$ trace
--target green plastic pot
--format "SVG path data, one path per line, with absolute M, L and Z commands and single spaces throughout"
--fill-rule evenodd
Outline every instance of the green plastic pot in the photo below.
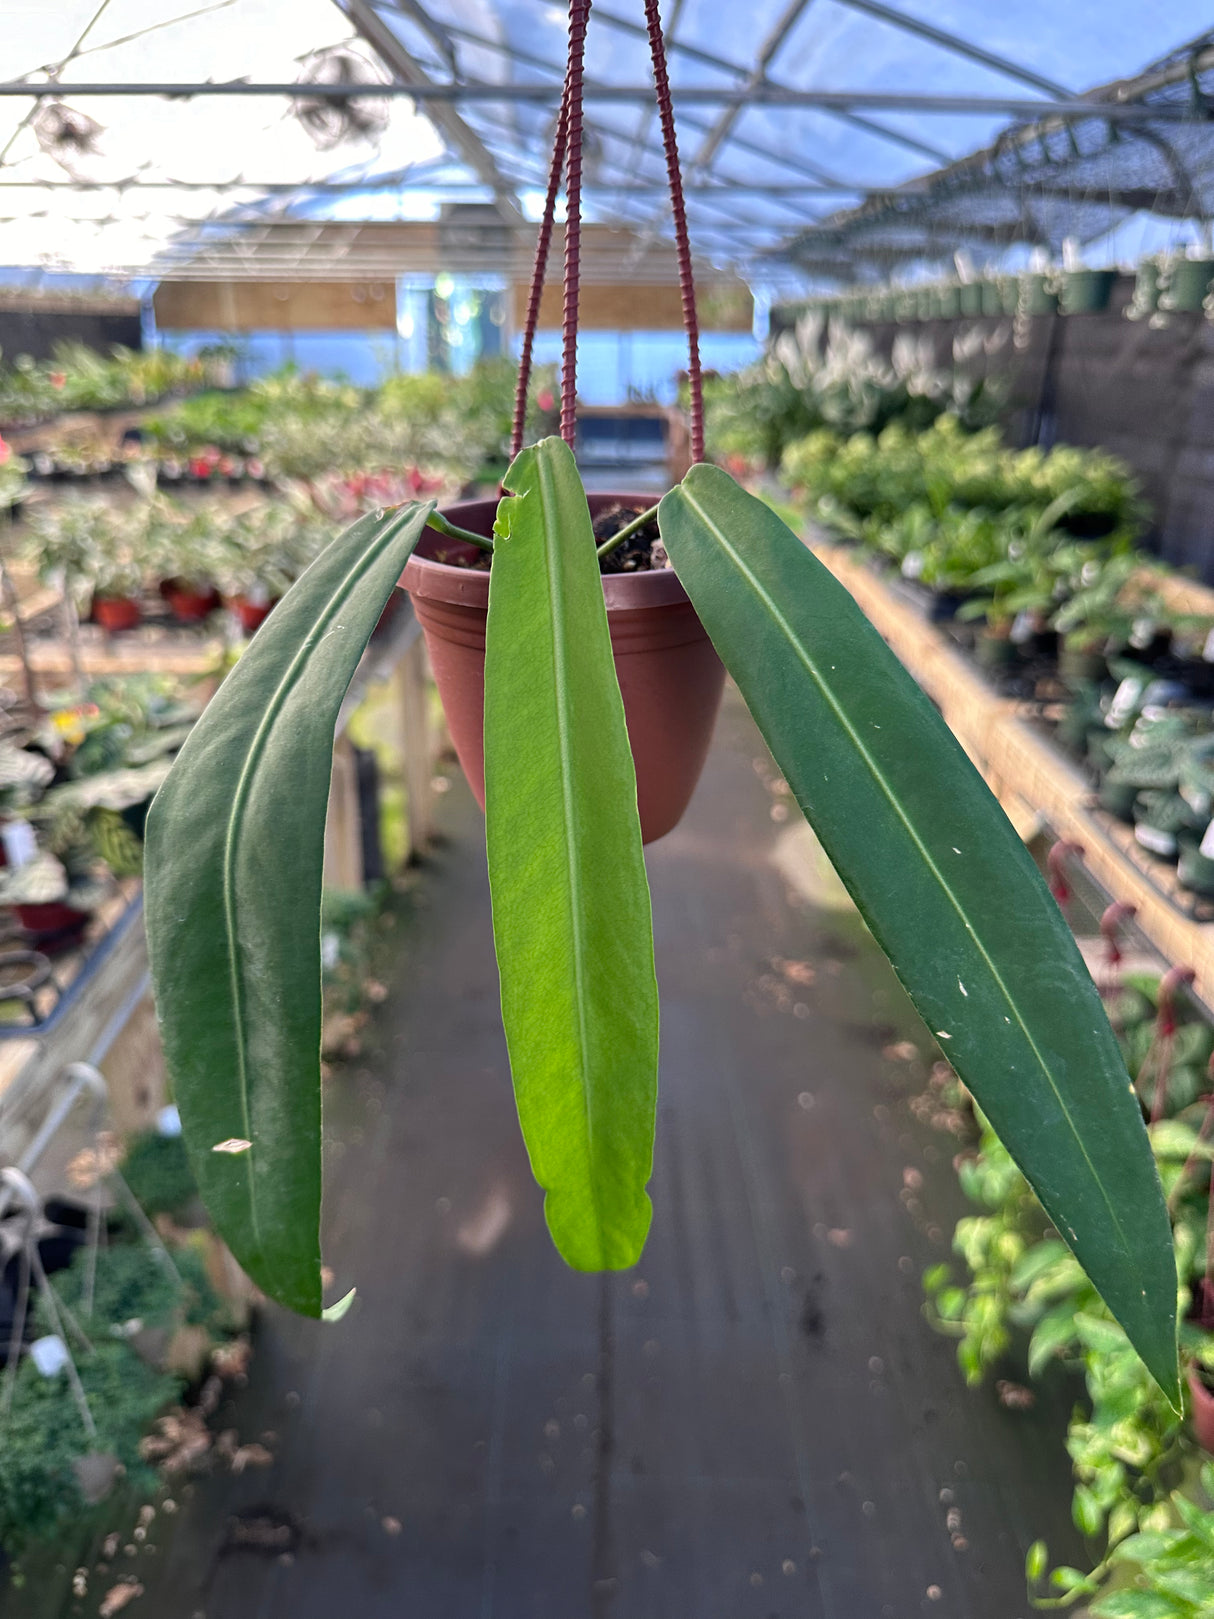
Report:
M 1201 312 L 1214 275 L 1214 259 L 1207 258 L 1197 259 L 1182 258 L 1173 261 L 1164 273 L 1164 285 L 1159 297 L 1159 307 L 1169 312 Z
M 1002 284 L 996 280 L 990 280 L 980 283 L 981 312 L 985 317 L 999 318 L 1004 312 Z
M 937 289 L 938 310 L 940 318 L 949 319 L 957 319 L 961 314 L 961 289 L 956 283 L 946 283 Z
M 1058 295 L 1054 288 L 1053 278 L 1044 273 L 1036 272 L 1021 277 L 1019 288 L 1019 312 L 1030 317 L 1041 317 L 1055 314 L 1058 309 Z
M 1116 273 L 1112 270 L 1078 269 L 1063 274 L 1060 304 L 1062 312 L 1067 315 L 1097 313 L 1107 308 Z
M 926 286 L 919 289 L 917 303 L 919 320 L 930 320 L 936 318 L 938 313 L 938 297 L 935 287 Z
M 1181 834 L 1179 841 L 1178 878 L 1183 887 L 1205 898 L 1214 898 L 1214 860 L 1203 855 L 1200 849 L 1200 840 L 1193 836 Z
M 983 291 L 981 283 L 962 283 L 958 288 L 960 309 L 960 314 L 965 317 L 977 317 L 982 315 L 982 301 Z
M 906 291 L 896 295 L 895 312 L 898 322 L 912 322 L 918 318 L 918 294 L 913 291 Z

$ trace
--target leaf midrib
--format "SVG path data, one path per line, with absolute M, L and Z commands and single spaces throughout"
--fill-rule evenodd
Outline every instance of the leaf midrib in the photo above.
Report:
M 595 1219 L 596 1237 L 601 1259 L 605 1249 L 604 1230 L 595 1166 L 594 1115 L 588 1074 L 590 1038 L 585 1012 L 586 952 L 582 912 L 580 866 L 580 841 L 577 836 L 569 742 L 571 724 L 567 653 L 562 615 L 554 610 L 561 583 L 559 560 L 559 499 L 547 459 L 538 453 L 535 458 L 543 501 L 545 563 L 553 637 L 553 667 L 562 796 L 563 830 L 570 890 L 573 973 L 579 1047 L 579 1076 L 586 1130 L 587 1184 Z
M 261 1236 L 253 1157 L 256 1146 L 252 1133 L 245 1031 L 245 1008 L 236 923 L 235 852 L 252 783 L 264 752 L 264 738 L 294 687 L 300 670 L 342 603 L 354 579 L 375 562 L 404 525 L 416 515 L 416 508 L 403 510 L 398 520 L 387 528 L 370 551 L 360 555 L 346 571 L 274 689 L 252 739 L 234 791 L 224 841 L 222 876 L 223 917 L 236 1037 L 236 1068 L 245 1141 L 251 1142 L 246 1159 L 246 1182 L 250 1222 L 255 1244 L 260 1252 Z
M 1041 1052 L 1004 981 L 947 880 L 907 816 L 887 780 L 811 658 L 805 653 L 794 631 L 774 601 L 720 529 L 684 484 L 680 492 L 697 513 L 776 623 L 854 745 L 872 777 L 896 815 L 974 943 L 1023 1036 L 1059 1106 L 1080 1153 L 1110 1215 L 1124 1255 L 1128 1258 L 1132 1252 L 1117 1210 L 1091 1160 L 1068 1107 Z

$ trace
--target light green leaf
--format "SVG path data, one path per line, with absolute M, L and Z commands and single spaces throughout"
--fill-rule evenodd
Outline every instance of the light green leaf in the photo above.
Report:
M 429 503 L 364 518 L 326 549 L 285 596 L 198 721 L 149 811 L 145 851 L 146 920 L 153 978 L 166 1056 L 189 1155 L 204 1200 L 221 1235 L 258 1286 L 278 1301 L 312 1317 L 321 1315 L 319 1235 L 321 973 L 319 927 L 324 830 L 336 718 L 363 649 L 432 508 Z M 232 1140 L 251 1144 L 242 1152 L 213 1150 Z
M 1104 1595 L 1087 1610 L 1096 1619 L 1181 1619 L 1194 1611 L 1188 1604 L 1181 1605 L 1161 1593 L 1145 1591 L 1121 1590 Z
M 658 1013 L 649 894 L 644 866 L 635 782 L 587 502 L 571 452 L 551 437 L 518 456 L 505 481 L 514 494 L 499 507 L 490 584 L 485 696 L 486 822 L 493 918 L 505 1026 L 520 1120 L 554 1242 L 569 1265 L 580 1270 L 617 1269 L 636 1263 L 648 1232 L 652 1209 L 645 1188 L 651 1172 L 657 1072 Z
M 1028 1369 L 1030 1377 L 1037 1378 L 1051 1359 L 1061 1350 L 1072 1344 L 1076 1339 L 1075 1314 L 1072 1304 L 1066 1303 L 1047 1313 L 1034 1328 L 1030 1341 L 1028 1353 Z
M 700 464 L 660 503 L 659 524 L 672 562 L 826 852 L 944 1051 L 1169 1398 L 1178 1404 L 1175 1267 L 1168 1218 L 1140 1113 L 1113 1033 L 1074 941 L 1028 852 L 942 719 L 844 589 L 780 520 L 718 468 Z
M 328 1323 L 340 1322 L 345 1317 L 352 1305 L 356 1296 L 356 1288 L 351 1288 L 344 1296 L 333 1304 L 323 1309 L 321 1318 Z

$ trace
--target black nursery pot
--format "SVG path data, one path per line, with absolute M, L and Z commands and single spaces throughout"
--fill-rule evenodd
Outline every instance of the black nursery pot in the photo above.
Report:
M 968 593 L 951 591 L 934 591 L 929 594 L 927 612 L 928 620 L 932 623 L 946 623 L 954 620 L 960 607 L 970 598 Z

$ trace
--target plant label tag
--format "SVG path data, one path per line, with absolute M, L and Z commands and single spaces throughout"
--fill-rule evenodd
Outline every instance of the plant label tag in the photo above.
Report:
M 64 1342 L 58 1335 L 50 1335 L 39 1339 L 30 1345 L 29 1355 L 39 1373 L 45 1378 L 56 1377 L 68 1364 L 68 1352 Z
M 0 831 L 7 863 L 10 868 L 17 869 L 28 864 L 34 859 L 37 852 L 36 838 L 32 826 L 24 820 L 17 819 L 6 823 Z
M 1214 820 L 1211 820 L 1201 840 L 1199 851 L 1202 856 L 1208 859 L 1214 859 Z
M 1023 645 L 1033 636 L 1035 628 L 1035 616 L 1029 611 L 1023 610 L 1016 615 L 1010 631 L 1010 639 L 1014 644 Z
M 1143 689 L 1143 682 L 1141 678 L 1130 676 L 1122 680 L 1112 698 L 1105 724 L 1110 728 L 1117 729 L 1130 717 L 1138 701 Z
M 167 1138 L 176 1138 L 182 1136 L 182 1125 L 178 1107 L 174 1104 L 169 1104 L 159 1110 L 156 1119 L 156 1131 L 158 1135 Z
M 1175 835 L 1144 824 L 1138 824 L 1135 828 L 1135 838 L 1138 843 L 1153 853 L 1165 858 L 1170 858 L 1175 855 L 1177 846 Z
M 1202 651 L 1202 660 L 1209 662 L 1214 662 L 1214 627 L 1208 633 Z

